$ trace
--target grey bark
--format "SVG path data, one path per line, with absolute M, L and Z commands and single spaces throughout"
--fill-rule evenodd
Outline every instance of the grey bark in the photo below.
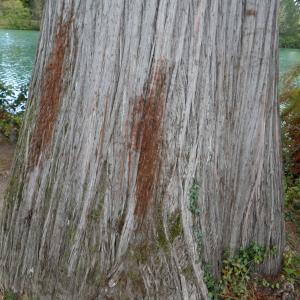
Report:
M 209 263 L 215 276 L 220 271 L 223 251 L 228 248 L 234 251 L 254 241 L 267 247 L 277 246 L 279 256 L 267 258 L 261 268 L 262 273 L 273 274 L 279 270 L 284 242 L 282 211 L 283 202 L 277 89 L 278 71 L 277 14 L 279 0 L 230 0 L 226 1 L 186 0 L 85 0 L 46 1 L 45 12 L 30 92 L 31 99 L 26 115 L 0 225 L 0 281 L 3 287 L 38 295 L 43 299 L 182 299 L 208 299 L 202 271 L 204 263 Z

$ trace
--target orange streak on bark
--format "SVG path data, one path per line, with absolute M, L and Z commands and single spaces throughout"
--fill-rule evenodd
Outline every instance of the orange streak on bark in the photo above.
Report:
M 162 140 L 163 121 L 165 102 L 165 87 L 166 75 L 163 65 L 156 69 L 150 81 L 145 97 L 140 97 L 135 105 L 133 112 L 133 125 L 131 137 L 131 142 L 134 149 L 140 149 L 140 155 L 138 164 L 136 197 L 137 201 L 135 211 L 135 215 L 142 219 L 146 214 L 150 202 L 153 197 L 154 190 L 157 182 L 161 159 L 160 153 Z
M 61 92 L 63 87 L 64 64 L 66 53 L 68 46 L 68 36 L 70 25 L 70 21 L 61 24 L 55 38 L 53 49 L 44 72 L 44 77 L 41 86 L 42 90 L 41 93 L 39 110 L 33 135 L 30 159 L 31 165 L 37 165 L 40 155 L 46 151 L 52 139 L 53 131 L 59 110 Z

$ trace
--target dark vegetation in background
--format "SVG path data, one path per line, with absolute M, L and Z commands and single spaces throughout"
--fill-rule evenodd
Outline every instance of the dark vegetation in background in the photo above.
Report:
M 44 0 L 0 0 L 0 28 L 13 29 L 24 29 L 39 30 L 40 19 L 41 19 Z
M 281 48 L 300 48 L 300 25 L 299 27 L 300 19 L 300 1 L 290 0 L 281 0 L 280 10 L 279 15 L 279 32 L 280 30 L 279 43 Z
M 298 290 L 300 289 L 300 65 L 295 67 L 281 78 L 280 90 L 281 116 L 282 140 L 282 149 L 284 164 L 285 186 L 285 215 L 287 234 L 287 246 L 289 250 L 285 255 L 284 272 L 293 275 L 293 283 Z M 300 292 L 298 296 L 300 298 Z
M 22 1 L 24 7 L 29 8 L 33 19 L 38 21 L 41 19 L 43 6 L 44 4 L 44 0 L 21 0 L 21 3 Z
M 285 167 L 285 172 L 287 176 L 294 178 L 300 177 L 300 87 L 299 83 L 300 77 L 300 66 L 296 66 L 282 78 L 281 90 L 280 97 L 281 106 L 282 126 L 283 151 Z

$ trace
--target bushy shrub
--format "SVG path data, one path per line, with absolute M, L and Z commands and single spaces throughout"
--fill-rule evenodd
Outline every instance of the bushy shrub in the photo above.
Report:
M 17 94 L 12 87 L 6 85 L 0 82 L 0 130 L 5 136 L 9 137 L 13 134 L 17 136 L 22 120 L 24 111 L 26 106 L 28 95 L 28 85 L 22 86 Z
M 300 37 L 297 33 L 297 35 L 290 36 L 280 35 L 279 40 L 279 47 L 282 48 L 295 48 L 300 49 Z
M 32 17 L 29 8 L 24 7 L 21 1 L 19 0 L 0 0 L 0 9 L 1 11 L 0 26 L 4 28 L 13 29 L 33 29 L 34 24 L 32 24 Z
M 283 152 L 285 168 L 285 172 L 286 176 L 291 176 L 295 178 L 300 175 L 300 88 L 299 84 L 300 70 L 300 66 L 296 66 L 296 67 L 282 77 L 281 82 L 281 91 L 280 95 L 281 109 L 281 114 L 282 122 L 281 124 L 282 130 Z

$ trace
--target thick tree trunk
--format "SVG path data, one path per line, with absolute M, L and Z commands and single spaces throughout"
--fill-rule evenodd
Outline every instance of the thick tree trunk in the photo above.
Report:
M 277 96 L 277 13 L 279 0 L 230 0 L 226 1 L 186 0 L 85 0 L 47 1 L 40 41 L 31 88 L 31 98 L 1 219 L 0 236 L 0 282 L 6 288 L 29 292 L 50 299 L 180 299 L 208 299 L 201 267 L 203 262 L 210 263 L 215 276 L 220 271 L 223 249 L 235 250 L 254 241 L 267 247 L 276 246 L 279 254 L 276 258 L 268 257 L 261 268 L 264 273 L 276 273 L 280 268 L 283 245 L 282 193 L 280 144 Z

